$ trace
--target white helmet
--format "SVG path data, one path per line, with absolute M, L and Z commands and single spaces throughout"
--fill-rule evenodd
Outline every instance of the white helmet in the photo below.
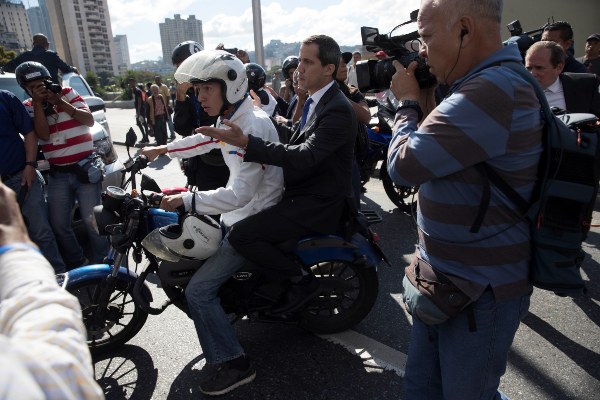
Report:
M 143 239 L 142 246 L 151 253 L 160 259 L 175 262 L 182 260 L 180 259 L 193 260 L 203 260 L 208 258 L 216 252 L 222 238 L 222 232 L 219 224 L 214 220 L 208 216 L 193 214 L 186 214 L 180 224 L 173 224 L 158 228 L 154 230 Z
M 224 95 L 224 100 L 230 104 L 234 104 L 244 98 L 247 91 L 248 83 L 244 64 L 235 56 L 223 50 L 205 50 L 200 52 L 193 54 L 183 61 L 177 69 L 174 75 L 175 79 L 179 82 L 188 82 L 195 83 L 212 81 L 221 83 Z

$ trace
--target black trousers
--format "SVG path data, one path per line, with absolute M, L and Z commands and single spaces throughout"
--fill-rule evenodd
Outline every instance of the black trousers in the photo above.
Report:
M 234 224 L 229 234 L 229 242 L 244 258 L 265 269 L 276 278 L 283 279 L 302 275 L 301 264 L 297 263 L 292 256 L 283 251 L 276 245 L 290 241 L 295 243 L 302 237 L 315 232 L 281 215 L 280 210 L 280 205 L 278 204 Z

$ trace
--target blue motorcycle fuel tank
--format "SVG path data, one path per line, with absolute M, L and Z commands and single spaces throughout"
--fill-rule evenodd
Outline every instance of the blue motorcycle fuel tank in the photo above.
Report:
M 178 217 L 177 213 L 173 212 L 169 212 L 158 208 L 151 208 L 148 210 L 147 227 L 147 232 L 151 232 L 155 229 L 168 225 L 178 223 Z

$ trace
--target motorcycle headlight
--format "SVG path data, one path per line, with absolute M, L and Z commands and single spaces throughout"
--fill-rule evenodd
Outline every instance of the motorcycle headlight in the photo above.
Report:
M 100 155 L 105 165 L 110 164 L 116 161 L 118 157 L 116 152 L 109 137 L 105 137 L 105 138 L 98 140 L 94 142 L 94 149 L 96 153 Z

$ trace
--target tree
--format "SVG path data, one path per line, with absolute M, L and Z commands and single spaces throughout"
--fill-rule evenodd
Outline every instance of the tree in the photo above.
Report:
M 8 62 L 13 59 L 17 56 L 16 52 L 12 50 L 7 50 L 2 46 L 0 44 L 0 66 L 3 66 Z

